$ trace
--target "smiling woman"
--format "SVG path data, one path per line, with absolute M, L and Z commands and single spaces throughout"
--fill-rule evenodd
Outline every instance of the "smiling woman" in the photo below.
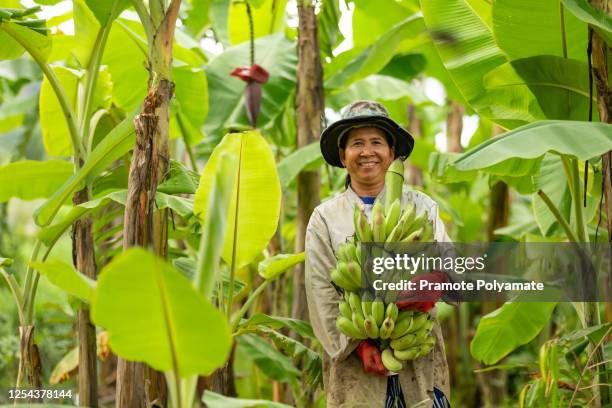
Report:
M 432 335 L 436 337 L 435 346 L 427 357 L 409 362 L 402 368 L 396 369 L 383 361 L 389 362 L 389 350 L 371 330 L 367 340 L 359 334 L 349 337 L 335 325 L 343 297 L 332 283 L 337 256 L 346 242 L 354 242 L 356 233 L 353 221 L 356 207 L 371 219 L 385 217 L 381 212 L 386 199 L 395 200 L 397 209 L 412 206 L 433 224 L 433 238 L 438 242 L 450 241 L 439 217 L 437 204 L 423 193 L 409 189 L 395 188 L 392 182 L 385 187 L 385 177 L 391 165 L 394 173 L 403 173 L 404 167 L 400 160 L 393 162 L 397 158 L 404 158 L 410 155 L 414 142 L 410 134 L 390 118 L 384 106 L 374 101 L 356 101 L 343 112 L 342 118 L 329 126 L 322 134 L 320 145 L 323 156 L 330 165 L 346 168 L 348 175 L 346 190 L 339 195 L 320 204 L 313 212 L 308 225 L 305 242 L 305 285 L 308 307 L 313 330 L 324 349 L 324 381 L 328 408 L 344 406 L 389 406 L 405 407 L 415 401 L 429 401 L 429 407 L 435 402 L 441 406 L 448 406 L 449 387 L 448 370 L 439 323 L 433 324 Z M 367 327 L 363 324 L 351 322 L 352 327 Z M 378 236 L 372 235 L 367 241 Z

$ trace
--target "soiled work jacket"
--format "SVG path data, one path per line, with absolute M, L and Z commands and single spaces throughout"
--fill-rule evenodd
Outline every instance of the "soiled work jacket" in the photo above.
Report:
M 353 210 L 355 205 L 363 205 L 360 197 L 349 187 L 345 192 L 319 205 L 312 214 L 307 229 L 305 247 L 306 254 L 305 265 L 305 285 L 310 318 L 314 332 L 324 349 L 324 383 L 328 407 L 384 407 L 388 378 L 364 372 L 362 362 L 354 351 L 360 341 L 349 338 L 337 330 L 335 322 L 339 312 L 338 305 L 342 298 L 331 284 L 330 271 L 336 264 L 335 254 L 339 246 L 354 235 Z M 444 345 L 439 325 L 436 320 L 432 332 L 436 339 L 436 345 L 429 355 L 404 363 L 404 368 L 399 374 L 400 383 L 408 407 L 433 407 L 434 387 L 443 392 L 450 401 L 448 368 L 445 356 Z M 434 226 L 434 237 L 437 242 L 450 242 L 443 224 L 439 217 L 437 204 L 425 194 L 404 187 L 401 203 L 403 209 L 411 202 L 415 204 L 417 215 L 426 210 Z M 377 198 L 384 199 L 384 189 Z

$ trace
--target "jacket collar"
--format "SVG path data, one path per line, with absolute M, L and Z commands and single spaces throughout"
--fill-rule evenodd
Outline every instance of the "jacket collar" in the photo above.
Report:
M 351 204 L 355 205 L 355 204 L 359 205 L 363 205 L 363 202 L 356 192 L 354 191 L 350 185 L 349 186 L 344 193 L 344 194 Z M 384 202 L 385 192 L 385 187 L 383 187 L 383 188 L 376 198 L 376 201 Z

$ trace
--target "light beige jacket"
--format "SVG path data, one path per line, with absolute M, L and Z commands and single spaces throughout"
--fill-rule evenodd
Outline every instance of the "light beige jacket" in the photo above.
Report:
M 345 192 L 317 206 L 310 219 L 307 229 L 305 247 L 306 254 L 305 265 L 305 286 L 310 318 L 314 332 L 324 349 L 324 383 L 327 400 L 327 407 L 384 407 L 388 378 L 364 372 L 361 360 L 354 351 L 360 341 L 349 338 L 337 330 L 335 323 L 341 298 L 332 285 L 329 271 L 336 263 L 335 253 L 340 245 L 354 235 L 353 214 L 354 205 L 362 205 L 362 201 L 356 193 L 349 187 Z M 450 401 L 448 368 L 439 323 L 435 323 L 433 331 L 437 341 L 431 354 L 404 364 L 404 368 L 399 374 L 403 393 L 408 407 L 432 407 L 433 387 L 439 388 Z M 417 215 L 426 210 L 434 226 L 434 236 L 437 242 L 449 242 L 450 240 L 439 217 L 437 204 L 425 194 L 405 188 L 401 202 L 403 209 L 410 201 L 416 205 Z M 384 199 L 384 189 L 377 198 Z

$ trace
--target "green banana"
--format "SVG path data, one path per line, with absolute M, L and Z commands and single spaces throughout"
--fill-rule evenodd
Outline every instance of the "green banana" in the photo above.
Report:
M 425 342 L 429 335 L 429 332 L 425 329 L 424 328 L 412 334 L 415 336 L 415 344 L 419 344 L 420 345 Z
M 355 267 L 349 267 L 350 263 L 339 261 L 337 265 L 338 272 L 349 282 L 351 283 L 352 287 L 351 292 L 359 289 L 361 285 L 361 276 L 356 274 L 351 270 Z
M 414 347 L 403 350 L 394 349 L 394 356 L 399 360 L 411 360 L 415 358 L 419 353 L 420 349 L 420 347 Z
M 397 324 L 401 322 L 405 319 L 411 318 L 414 314 L 415 313 L 411 310 L 403 310 L 405 311 L 400 311 L 397 318 L 395 322 Z
M 381 203 L 377 201 L 372 208 L 372 233 L 373 241 L 378 243 L 385 242 L 386 234 L 386 227 L 385 222 L 384 209 Z
M 388 339 L 393 331 L 394 327 L 394 320 L 390 317 L 386 317 L 383 322 L 379 329 L 379 337 L 382 339 Z
M 385 307 L 383 301 L 379 299 L 376 299 L 372 304 L 372 315 L 374 319 L 377 326 L 380 327 L 382 324 L 384 320 L 385 316 Z
M 347 275 L 351 280 L 357 287 L 359 290 L 361 287 L 362 277 L 360 264 L 354 261 L 350 261 L 347 265 Z
M 359 288 L 356 284 L 349 279 L 336 268 L 333 268 L 331 271 L 330 276 L 333 282 L 338 286 L 343 289 L 350 291 L 358 290 Z
M 419 349 L 419 351 L 416 357 L 422 357 L 428 354 L 432 351 L 433 347 L 433 345 L 427 344 L 422 346 Z
M 353 313 L 352 318 L 352 322 L 355 328 L 361 333 L 367 337 L 367 334 L 365 330 L 365 323 L 364 325 L 365 320 L 363 316 L 363 315 L 357 313 Z
M 391 232 L 394 228 L 398 222 L 401 214 L 400 200 L 396 199 L 389 208 L 385 208 L 386 212 L 385 225 L 385 235 L 388 237 Z
M 404 350 L 409 348 L 416 344 L 416 336 L 413 334 L 407 334 L 402 337 L 395 339 L 390 342 L 390 345 L 393 349 L 398 350 Z
M 353 218 L 357 240 L 361 242 L 372 242 L 372 231 L 369 224 L 367 217 L 364 210 L 358 206 L 355 206 Z
M 433 237 L 433 227 L 432 223 L 428 222 L 425 222 L 423 226 L 423 230 L 422 235 L 420 241 L 423 242 L 430 242 L 430 241 Z
M 336 254 L 337 261 L 348 262 L 352 259 L 347 255 L 347 244 L 343 244 L 338 247 Z
M 367 338 L 366 334 L 361 332 L 354 326 L 352 321 L 343 316 L 339 316 L 336 320 L 336 326 L 340 332 L 344 334 L 349 337 L 357 339 L 365 339 Z
M 373 301 L 367 301 L 362 299 L 362 300 L 361 304 L 364 317 L 366 318 L 372 315 L 372 309 Z
M 349 305 L 353 314 L 357 314 L 361 316 L 361 318 L 364 318 L 362 309 L 361 304 L 361 299 L 359 295 L 357 293 L 351 292 L 349 295 L 348 299 Z
M 419 331 L 427 322 L 429 317 L 427 313 L 420 313 L 417 315 L 413 316 L 413 319 L 412 324 L 409 330 L 408 331 L 409 333 L 413 333 Z
M 359 263 L 360 267 L 362 263 L 362 250 L 360 242 L 355 245 L 355 258 L 354 260 Z
M 372 339 L 375 339 L 379 337 L 379 329 L 374 320 L 372 316 L 370 316 L 365 319 L 364 320 L 364 330 L 368 337 Z
M 363 238 L 360 227 L 360 211 L 359 207 L 356 205 L 354 206 L 353 215 L 353 220 L 355 232 L 355 236 L 358 241 L 362 241 L 364 239 Z
M 345 248 L 345 255 L 347 258 L 346 262 L 355 261 L 360 263 L 360 259 L 357 259 L 357 251 L 356 244 L 352 242 L 347 242 Z
M 402 370 L 403 366 L 401 362 L 394 357 L 393 352 L 389 347 L 382 352 L 381 357 L 382 362 L 386 369 L 393 372 L 398 372 Z
M 385 317 L 390 318 L 394 321 L 398 318 L 399 311 L 396 304 L 392 302 L 387 305 L 386 310 Z
M 403 238 L 401 242 L 417 242 L 421 241 L 421 237 L 423 233 L 423 227 L 420 227 L 420 228 L 412 232 L 407 236 Z
M 403 231 L 402 238 L 403 236 L 402 241 L 409 235 L 423 226 L 427 219 L 427 213 L 428 212 L 424 211 L 416 217 L 410 224 L 405 224 L 405 227 Z
M 385 177 L 385 201 L 384 203 L 386 208 L 389 208 L 394 201 L 401 198 L 402 194 L 402 190 L 404 179 L 404 167 L 403 162 L 399 159 L 395 159 L 391 164 L 387 170 Z
M 408 333 L 412 324 L 412 318 L 405 318 L 401 321 L 397 320 L 395 322 L 395 326 L 393 332 L 392 332 L 390 337 L 391 339 L 395 339 L 399 338 Z
M 342 301 L 339 303 L 339 307 L 340 315 L 347 318 L 347 319 L 351 319 L 352 317 L 352 312 L 349 305 L 346 301 Z

